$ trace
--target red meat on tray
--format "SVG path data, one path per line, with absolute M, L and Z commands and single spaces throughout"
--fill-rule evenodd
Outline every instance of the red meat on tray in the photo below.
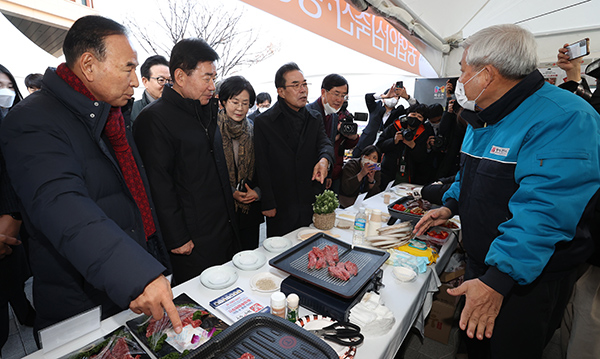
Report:
M 316 266 L 318 259 L 318 258 L 314 251 L 312 249 L 308 254 L 308 261 L 309 259 L 308 265 L 308 269 L 314 269 Z
M 335 250 L 330 246 L 325 246 L 323 251 L 325 255 L 325 259 L 327 263 L 328 266 L 332 266 L 336 265 L 337 261 L 339 261 L 339 257 L 338 256 L 338 260 L 334 260 L 337 255 L 337 245 L 335 251 L 336 251 L 334 256 L 333 250 Z
M 348 272 L 354 276 L 356 276 L 358 273 L 358 268 L 356 264 L 350 261 L 346 261 L 345 263 L 344 261 L 345 268 Z
M 338 263 L 338 265 L 329 267 L 328 270 L 329 275 L 330 275 L 341 280 L 345 281 L 349 280 L 351 276 L 349 272 L 345 269 L 345 267 L 343 263 Z

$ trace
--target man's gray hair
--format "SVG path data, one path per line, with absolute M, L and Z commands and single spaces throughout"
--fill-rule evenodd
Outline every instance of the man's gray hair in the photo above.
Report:
M 502 24 L 489 27 L 481 30 L 470 36 L 463 42 L 462 47 L 467 51 L 466 60 L 467 65 L 480 68 L 486 65 L 492 65 L 498 70 L 501 76 L 510 79 L 520 79 L 537 69 L 538 64 L 537 49 L 537 43 L 532 33 L 516 25 L 510 24 Z

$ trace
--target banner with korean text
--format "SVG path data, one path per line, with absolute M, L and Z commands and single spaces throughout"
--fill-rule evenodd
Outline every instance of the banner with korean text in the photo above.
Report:
M 391 25 L 383 18 L 371 14 L 358 12 L 343 0 L 241 0 L 244 2 L 337 43 L 406 71 L 419 75 L 419 61 L 421 54 Z

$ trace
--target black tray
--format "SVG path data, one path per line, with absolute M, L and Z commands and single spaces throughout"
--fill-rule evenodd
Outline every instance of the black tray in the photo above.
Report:
M 222 358 L 227 359 L 239 359 L 243 353 L 250 353 L 257 359 L 339 359 L 338 355 L 328 344 L 318 337 L 297 325 L 275 315 L 256 313 L 245 317 L 224 331 L 215 338 L 184 358 L 189 359 L 195 358 L 202 359 Z
M 396 204 L 404 204 L 409 201 L 415 198 L 412 196 L 404 196 L 397 200 L 387 206 L 389 213 L 391 217 L 389 221 L 388 220 L 388 225 L 391 225 L 395 223 L 398 218 L 402 221 L 410 221 L 413 225 L 413 226 L 417 224 L 419 220 L 424 216 L 422 215 L 417 215 L 400 211 L 392 208 Z M 440 206 L 432 204 L 432 209 Z
M 193 304 L 202 310 L 210 313 L 207 315 L 203 315 L 200 327 L 209 331 L 213 328 L 217 328 L 217 331 L 209 341 L 193 351 L 191 352 L 193 353 L 203 346 L 221 335 L 223 330 L 227 329 L 230 326 L 193 300 L 184 293 L 176 297 L 173 301 L 175 305 Z M 141 342 L 158 358 L 162 358 L 166 355 L 173 353 L 179 353 L 176 349 L 166 342 L 164 342 L 161 349 L 156 352 L 152 349 L 148 339 L 145 334 L 146 323 L 149 317 L 145 315 L 142 315 L 126 322 L 127 326 L 136 337 Z M 140 333 L 140 326 L 144 329 Z
M 273 258 L 269 262 L 270 265 L 288 273 L 293 276 L 345 298 L 349 298 L 354 297 L 373 275 L 385 262 L 389 258 L 389 253 L 383 251 L 356 246 L 352 249 L 352 245 L 321 232 L 293 247 Z M 339 261 L 346 261 L 350 260 L 358 266 L 358 274 L 345 281 L 329 276 L 327 268 L 317 269 L 308 269 L 308 252 L 314 247 L 324 248 L 327 245 L 338 245 Z

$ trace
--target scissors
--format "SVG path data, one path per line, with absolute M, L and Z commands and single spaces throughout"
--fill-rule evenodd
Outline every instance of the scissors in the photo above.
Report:
M 360 332 L 360 327 L 354 324 L 347 322 L 336 322 L 322 329 L 314 330 L 308 330 L 312 333 L 325 339 L 343 346 L 356 346 L 361 344 L 365 338 Z

